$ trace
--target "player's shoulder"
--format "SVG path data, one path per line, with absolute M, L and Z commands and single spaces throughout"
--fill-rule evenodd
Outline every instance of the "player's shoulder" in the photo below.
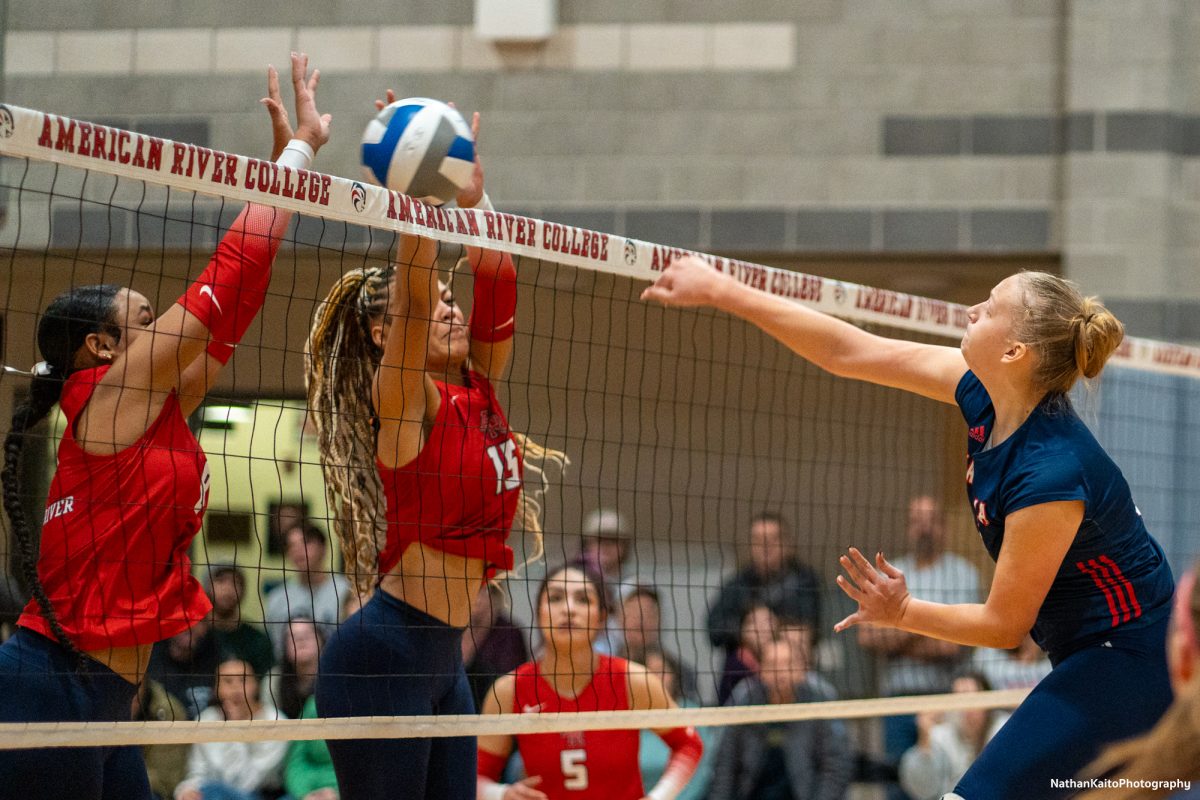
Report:
M 517 689 L 517 671 L 515 670 L 496 679 L 486 693 L 484 697 L 484 713 L 495 713 L 506 714 L 514 712 Z M 494 703 L 494 708 L 487 708 Z

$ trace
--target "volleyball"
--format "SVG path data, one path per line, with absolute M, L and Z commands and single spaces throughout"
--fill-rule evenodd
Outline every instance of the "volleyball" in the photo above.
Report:
M 425 98 L 406 98 L 387 105 L 368 123 L 362 139 L 361 160 L 366 178 L 371 182 L 436 205 L 450 201 L 471 180 L 474 169 L 474 143 L 470 127 L 458 111 L 441 101 Z

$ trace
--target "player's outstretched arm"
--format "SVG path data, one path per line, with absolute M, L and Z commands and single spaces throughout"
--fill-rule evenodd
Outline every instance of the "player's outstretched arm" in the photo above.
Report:
M 642 299 L 679 307 L 713 307 L 751 322 L 801 356 L 832 374 L 905 390 L 949 404 L 955 404 L 954 395 L 958 382 L 968 368 L 958 348 L 895 340 L 868 333 L 851 324 L 792 302 L 751 288 L 720 272 L 695 255 L 673 260 L 656 282 L 642 292 Z
M 291 218 L 291 213 L 249 203 L 220 244 L 250 262 L 245 268 L 261 270 L 261 297 L 246 285 L 239 299 L 232 342 L 210 341 L 204 353 L 185 367 L 179 386 L 180 402 L 184 415 L 190 414 L 201 403 L 264 301 L 272 264 L 283 234 Z M 331 117 L 328 113 L 323 115 L 316 109 L 316 93 L 320 78 L 319 69 L 307 74 L 307 55 L 292 53 L 291 76 L 298 125 L 293 129 L 287 109 L 282 100 L 278 74 L 274 66 L 268 66 L 268 94 L 259 101 L 267 109 L 272 129 L 271 160 L 292 167 L 307 167 L 318 150 L 328 141 Z M 267 245 L 242 248 L 248 237 L 254 237 Z
M 1007 516 L 1004 539 L 988 599 L 982 604 L 945 604 L 916 599 L 909 594 L 903 574 L 878 553 L 874 565 L 855 547 L 839 559 L 845 574 L 837 577 L 838 586 L 860 607 L 833 628 L 837 633 L 862 623 L 886 626 L 963 645 L 1007 649 L 1015 648 L 1034 625 L 1039 610 L 1076 535 L 1085 513 L 1082 500 L 1046 502 L 1014 511 Z
M 438 393 L 426 370 L 430 324 L 439 292 L 437 265 L 438 243 L 431 239 L 406 235 L 400 237 L 397 253 L 396 276 L 390 288 L 383 337 L 383 355 L 374 379 L 373 404 L 379 415 L 378 458 L 386 467 L 395 468 L 412 461 L 422 449 L 426 414 L 437 409 Z
M 170 391 L 178 390 L 187 400 L 181 403 L 185 415 L 199 403 L 210 379 L 207 358 L 225 362 L 263 304 L 272 262 L 290 215 L 270 208 L 251 204 L 243 210 L 222 240 L 205 270 L 179 300 L 131 341 L 98 386 L 76 427 L 82 441 L 88 441 L 88 452 L 115 452 L 140 438 L 158 414 Z M 307 75 L 307 55 L 291 54 L 293 83 L 296 88 L 298 127 L 283 159 L 296 150 L 307 168 L 314 152 L 328 140 L 329 116 L 317 113 L 314 97 L 320 74 Z M 281 135 L 278 114 L 272 110 L 273 136 L 277 143 Z M 131 307 L 130 326 L 136 321 Z M 275 103 L 279 91 L 275 80 Z M 93 431 L 92 420 L 99 421 Z

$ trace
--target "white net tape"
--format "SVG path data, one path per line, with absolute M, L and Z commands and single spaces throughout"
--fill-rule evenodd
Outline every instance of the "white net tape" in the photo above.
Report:
M 209 742 L 405 738 L 428 738 L 528 734 L 583 730 L 668 729 L 687 726 L 726 726 L 802 720 L 870 718 L 917 713 L 1016 707 L 1029 692 L 1025 689 L 998 691 L 776 705 L 642 711 L 515 714 L 492 716 L 463 715 L 341 718 L 264 721 L 242 721 L 67 723 L 0 723 L 0 749 L 46 747 L 109 746 Z
M 433 237 L 441 241 L 473 245 L 596 271 L 650 281 L 675 257 L 689 251 L 506 213 L 488 211 L 432 208 L 401 194 L 352 180 L 305 170 L 293 170 L 267 161 L 112 128 L 9 105 L 0 105 L 0 154 L 52 162 L 214 196 L 261 204 L 356 225 Z M 854 322 L 882 324 L 905 331 L 961 338 L 967 324 L 966 306 L 700 253 L 714 267 L 766 292 L 785 297 Z M 1110 363 L 1151 371 L 1200 377 L 1200 349 L 1128 336 Z

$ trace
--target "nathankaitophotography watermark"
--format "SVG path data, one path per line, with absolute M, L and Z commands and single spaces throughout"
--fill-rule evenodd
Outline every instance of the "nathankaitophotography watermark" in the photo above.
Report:
M 1089 779 L 1080 779 L 1076 778 L 1058 779 L 1051 778 L 1050 782 L 1051 788 L 1060 789 L 1104 789 L 1127 788 L 1148 789 L 1154 791 L 1187 791 L 1191 789 L 1191 781 L 1179 779 L 1170 780 L 1093 778 Z

